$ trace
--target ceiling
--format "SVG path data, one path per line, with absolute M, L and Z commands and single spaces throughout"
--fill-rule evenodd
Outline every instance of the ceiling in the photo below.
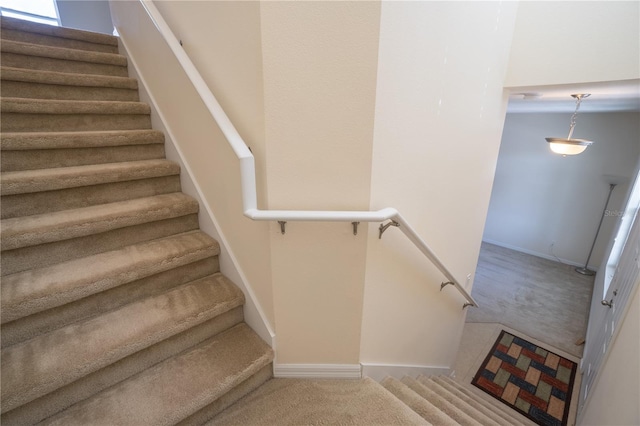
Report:
M 557 112 L 563 112 L 570 113 L 574 112 L 576 104 L 575 100 L 570 94 L 591 93 L 589 97 L 583 99 L 580 108 L 580 112 L 612 112 L 629 111 L 640 112 L 640 79 L 622 81 L 546 86 L 509 88 L 510 95 L 507 113 Z

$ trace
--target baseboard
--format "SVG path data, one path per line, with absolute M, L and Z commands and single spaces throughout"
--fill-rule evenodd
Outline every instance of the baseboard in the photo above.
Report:
M 377 381 L 380 381 L 389 376 L 399 379 L 405 376 L 417 377 L 419 375 L 433 376 L 434 375 L 445 375 L 449 376 L 452 370 L 448 367 L 414 365 L 384 364 L 362 363 L 362 376 L 369 377 Z
M 140 100 L 149 104 L 151 109 L 152 128 L 162 131 L 165 135 L 165 149 L 167 159 L 178 163 L 181 168 L 180 176 L 182 192 L 196 199 L 201 207 L 199 216 L 200 228 L 219 242 L 221 250 L 220 263 L 220 270 L 239 287 L 245 295 L 244 315 L 246 323 L 268 344 L 275 350 L 276 346 L 275 333 L 244 273 L 229 245 L 210 206 L 204 202 L 203 192 L 195 179 L 187 161 L 181 150 L 178 142 L 166 124 L 166 120 L 155 99 L 148 89 L 148 85 L 134 58 L 129 55 L 125 39 L 120 37 L 120 53 L 128 58 L 128 68 L 130 77 L 135 78 L 139 83 L 138 87 Z
M 357 364 L 274 364 L 274 376 L 278 378 L 330 378 L 353 379 L 358 379 L 362 377 L 361 365 Z
M 582 267 L 585 265 L 573 261 L 543 253 L 531 250 L 501 242 L 489 239 L 483 239 L 483 243 L 484 242 L 512 250 L 531 255 L 553 261 L 558 262 L 569 265 L 578 267 Z M 589 269 L 597 272 L 598 268 L 589 264 Z

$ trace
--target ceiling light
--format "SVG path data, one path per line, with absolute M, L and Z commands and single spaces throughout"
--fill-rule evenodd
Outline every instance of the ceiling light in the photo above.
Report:
M 576 125 L 576 118 L 582 99 L 591 95 L 589 94 L 573 94 L 572 97 L 576 99 L 576 106 L 575 111 L 571 118 L 569 133 L 567 138 L 548 137 L 546 140 L 549 144 L 550 148 L 553 152 L 564 156 L 571 155 L 576 155 L 582 153 L 587 147 L 593 143 L 592 141 L 581 139 L 572 139 L 572 135 Z

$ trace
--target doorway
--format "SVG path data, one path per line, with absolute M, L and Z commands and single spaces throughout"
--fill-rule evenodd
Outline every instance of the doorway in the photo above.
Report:
M 550 151 L 544 137 L 564 135 L 567 131 L 573 106 L 570 102 L 564 112 L 548 112 L 548 103 L 539 108 L 524 109 L 512 107 L 506 118 L 482 247 L 472 294 L 479 302 L 481 308 L 468 311 L 467 322 L 495 322 L 503 324 L 577 357 L 582 358 L 594 278 L 579 274 L 573 269 L 584 265 L 596 233 L 612 180 L 618 183 L 607 206 L 610 212 L 620 211 L 627 200 L 631 179 L 635 174 L 640 153 L 637 112 L 627 111 L 610 112 L 593 108 L 580 116 L 574 137 L 593 140 L 594 144 L 580 155 L 563 157 Z M 610 251 L 609 243 L 617 225 L 617 217 L 610 213 L 603 221 L 588 267 L 594 271 L 602 269 L 601 264 Z

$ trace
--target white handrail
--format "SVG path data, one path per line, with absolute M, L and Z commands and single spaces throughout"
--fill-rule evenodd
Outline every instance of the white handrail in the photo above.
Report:
M 241 181 L 244 215 L 253 220 L 264 221 L 300 221 L 381 222 L 387 220 L 391 220 L 397 223 L 400 229 L 408 238 L 443 274 L 452 285 L 465 297 L 466 302 L 462 307 L 479 305 L 460 284 L 429 247 L 419 236 L 397 210 L 393 208 L 386 208 L 375 211 L 332 211 L 258 210 L 257 205 L 255 166 L 254 157 L 196 68 L 163 18 L 151 0 L 139 0 L 154 24 L 174 54 L 218 125 L 240 162 Z

